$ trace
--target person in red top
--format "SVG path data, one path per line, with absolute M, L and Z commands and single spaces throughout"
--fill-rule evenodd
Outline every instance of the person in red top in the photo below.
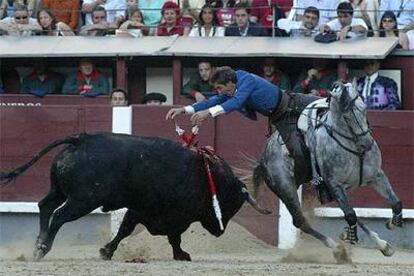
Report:
M 161 10 L 162 18 L 162 23 L 158 25 L 157 30 L 157 36 L 173 36 L 171 35 L 187 36 L 189 33 L 189 28 L 184 26 L 182 22 L 182 18 L 180 16 L 180 10 L 177 4 L 168 0 L 163 6 Z
M 76 30 L 77 26 L 78 26 L 80 6 L 80 0 L 42 0 L 42 8 L 45 9 L 51 10 L 55 16 L 57 22 L 62 22 L 68 25 L 72 30 Z
M 273 25 L 273 10 L 272 6 L 276 6 L 275 15 L 275 21 L 281 18 L 285 18 L 291 10 L 293 4 L 293 0 L 253 0 L 251 5 L 251 9 L 250 20 L 254 22 L 259 23 L 263 26 L 267 28 L 270 32 Z M 283 36 L 283 32 L 277 30 L 276 35 L 279 36 Z

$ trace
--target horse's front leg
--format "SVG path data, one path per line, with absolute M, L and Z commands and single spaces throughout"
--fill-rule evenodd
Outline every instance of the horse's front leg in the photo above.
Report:
M 339 205 L 345 216 L 345 220 L 347 221 L 348 225 L 345 232 L 340 235 L 341 239 L 355 245 L 359 241 L 357 231 L 357 217 L 355 212 L 349 203 L 346 192 L 343 186 L 339 183 L 335 184 L 329 183 L 331 191 Z
M 391 219 L 386 223 L 386 227 L 391 230 L 397 227 L 403 227 L 403 220 L 402 211 L 403 207 L 401 202 L 394 192 L 390 183 L 388 179 L 382 170 L 376 174 L 375 180 L 376 181 L 369 185 L 379 194 L 389 202 L 392 207 L 393 215 Z

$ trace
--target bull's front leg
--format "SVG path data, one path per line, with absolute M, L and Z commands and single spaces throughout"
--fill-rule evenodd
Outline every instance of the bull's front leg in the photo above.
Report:
M 119 244 L 123 239 L 131 234 L 139 222 L 139 218 L 138 217 L 134 212 L 135 211 L 128 210 L 125 214 L 121 224 L 118 230 L 117 234 L 114 239 L 99 250 L 101 258 L 104 260 L 110 260 L 112 257 Z
M 191 261 L 191 257 L 190 256 L 187 252 L 183 251 L 180 244 L 181 244 L 181 234 L 171 234 L 167 236 L 170 244 L 171 244 L 173 251 L 173 256 L 174 260 L 185 261 Z

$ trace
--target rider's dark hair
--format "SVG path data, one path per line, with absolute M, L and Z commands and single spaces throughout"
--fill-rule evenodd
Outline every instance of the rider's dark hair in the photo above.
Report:
M 225 85 L 229 82 L 232 81 L 230 82 L 236 83 L 237 82 L 237 78 L 236 73 L 231 67 L 227 66 L 222 66 L 224 67 L 218 67 L 215 72 L 211 79 L 211 83 L 214 84 L 220 84 Z

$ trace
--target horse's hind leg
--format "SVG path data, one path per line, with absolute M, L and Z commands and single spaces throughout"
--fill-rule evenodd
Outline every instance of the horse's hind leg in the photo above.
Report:
M 403 207 L 401 202 L 394 192 L 390 183 L 383 171 L 382 171 L 377 174 L 375 183 L 370 184 L 374 190 L 388 201 L 392 207 L 393 213 L 393 217 L 386 223 L 386 227 L 391 230 L 396 226 L 401 228 L 403 225 L 403 220 L 402 211 Z
M 312 236 L 321 241 L 324 245 L 333 250 L 333 254 L 337 262 L 340 263 L 351 262 L 350 258 L 346 252 L 344 247 L 335 242 L 334 240 L 313 229 L 304 216 L 300 204 L 296 189 L 293 184 L 285 187 L 284 191 L 282 191 L 273 185 L 268 185 L 278 196 L 283 202 L 286 206 L 289 212 L 292 216 L 294 226 L 298 228 L 304 232 Z
M 118 230 L 117 234 L 112 241 L 111 241 L 102 248 L 99 251 L 102 259 L 106 260 L 110 260 L 112 257 L 114 252 L 117 248 L 119 244 L 123 239 L 131 234 L 139 222 L 139 218 L 138 217 L 133 211 L 129 210 L 128 209 L 126 213 L 125 214 L 121 224 Z

